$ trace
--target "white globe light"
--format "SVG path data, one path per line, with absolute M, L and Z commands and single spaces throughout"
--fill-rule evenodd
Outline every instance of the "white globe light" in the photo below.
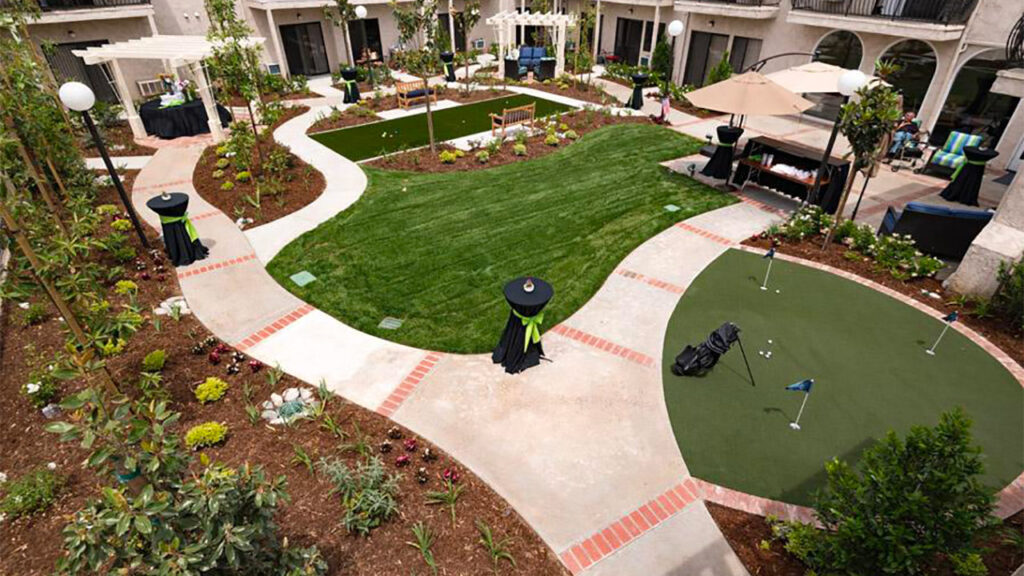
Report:
M 360 5 L 355 7 L 355 13 L 358 19 L 362 19 L 366 18 L 367 14 L 367 10 L 365 6 Z
M 95 103 L 95 95 L 89 86 L 79 82 L 66 82 L 59 89 L 59 98 L 66 107 L 74 111 L 83 112 L 92 108 Z
M 840 94 L 847 97 L 851 96 L 859 89 L 867 83 L 867 78 L 865 74 L 858 70 L 850 70 L 841 75 L 838 81 L 838 90 Z
M 684 27 L 683 23 L 679 20 L 672 20 L 668 26 L 668 34 L 673 37 L 679 36 L 683 31 Z

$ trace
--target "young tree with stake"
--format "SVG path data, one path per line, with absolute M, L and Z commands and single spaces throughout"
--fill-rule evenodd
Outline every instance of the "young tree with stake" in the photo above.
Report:
M 348 23 L 357 19 L 355 8 L 348 0 L 334 0 L 334 6 L 324 6 L 323 13 L 326 19 L 341 30 L 345 47 L 348 66 L 353 66 L 356 59 L 353 56 L 350 51 L 350 44 L 348 32 Z
M 480 20 L 480 0 L 467 0 L 465 4 L 464 10 L 456 14 L 457 22 L 462 25 L 464 34 L 464 55 L 465 65 L 464 92 L 469 93 L 471 81 L 469 73 L 470 59 L 469 39 L 471 30 Z
M 409 9 L 400 9 L 396 1 L 390 3 L 397 24 L 401 43 L 407 47 L 406 59 L 408 71 L 422 79 L 426 95 L 425 100 L 429 147 L 432 155 L 436 153 L 431 106 L 430 90 L 428 80 L 431 75 L 437 73 L 440 56 L 438 41 L 436 12 L 438 0 L 415 0 Z

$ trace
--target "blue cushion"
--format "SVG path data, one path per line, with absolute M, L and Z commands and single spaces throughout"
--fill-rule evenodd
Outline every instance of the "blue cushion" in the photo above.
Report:
M 417 98 L 422 97 L 426 95 L 426 91 L 422 89 L 416 89 L 406 93 L 406 98 Z M 433 90 L 430 90 L 430 94 L 433 94 Z
M 521 64 L 518 71 L 520 76 L 521 75 L 525 75 L 527 73 L 528 69 L 526 66 Z
M 931 160 L 931 163 L 955 169 L 965 162 L 966 158 L 962 153 L 951 153 L 940 150 L 935 152 Z
M 905 206 L 905 211 L 917 212 L 927 214 L 977 220 L 988 220 L 992 218 L 992 213 L 986 210 L 978 210 L 962 209 L 936 205 L 925 204 L 917 202 L 910 202 Z

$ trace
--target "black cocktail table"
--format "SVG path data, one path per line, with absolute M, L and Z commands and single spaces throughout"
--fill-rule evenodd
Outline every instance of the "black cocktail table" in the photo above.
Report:
M 501 364 L 509 374 L 514 374 L 539 364 L 540 358 L 544 356 L 540 335 L 543 318 L 543 310 L 554 294 L 552 286 L 545 281 L 535 278 L 529 279 L 533 284 L 533 292 L 528 292 L 523 288 L 527 281 L 527 277 L 520 277 L 508 283 L 504 288 L 504 295 L 511 308 L 509 318 L 504 331 L 492 355 L 493 362 Z
M 629 107 L 635 110 L 640 110 L 643 105 L 643 97 L 642 90 L 648 81 L 650 75 L 642 73 L 638 73 L 631 76 L 634 85 L 632 95 L 627 105 Z
M 713 178 L 727 180 L 731 177 L 735 146 L 744 131 L 743 128 L 727 126 L 717 126 L 718 145 L 709 161 L 701 171 L 703 175 Z
M 143 103 L 139 108 L 139 116 L 142 121 L 147 133 L 163 139 L 173 139 L 179 137 L 196 135 L 210 132 L 207 113 L 203 102 L 198 99 L 178 105 L 162 108 L 159 99 Z M 227 127 L 231 121 L 231 115 L 224 107 L 217 104 L 216 108 L 222 126 Z
M 972 146 L 968 146 L 963 149 L 966 160 L 953 174 L 949 183 L 940 194 L 942 198 L 951 201 L 973 206 L 978 206 L 978 197 L 984 177 L 986 163 L 998 155 L 997 151 Z
M 343 103 L 357 103 L 360 99 L 360 94 L 357 82 L 357 72 L 355 68 L 350 67 L 341 69 L 342 84 L 344 85 L 344 92 Z
M 444 76 L 446 82 L 455 82 L 456 80 L 454 65 L 454 53 L 450 52 L 442 52 L 440 55 L 443 65 Z
M 176 192 L 152 197 L 145 205 L 159 215 L 162 227 L 164 245 L 168 257 L 175 266 L 184 266 L 207 257 L 208 249 L 201 243 L 195 228 L 189 219 L 187 213 L 189 198 L 187 194 Z

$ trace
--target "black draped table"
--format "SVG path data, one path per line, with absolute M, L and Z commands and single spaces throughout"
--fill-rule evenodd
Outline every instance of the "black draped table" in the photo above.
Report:
M 649 75 L 644 73 L 636 73 L 631 76 L 634 85 L 632 95 L 627 105 L 629 107 L 635 110 L 640 110 L 643 105 L 643 97 L 642 90 L 649 80 Z
M 446 82 L 455 82 L 456 80 L 454 62 L 455 53 L 449 52 L 442 52 L 440 55 L 443 65 L 444 76 Z
M 164 244 L 168 257 L 175 266 L 184 266 L 207 257 L 209 251 L 201 242 L 196 231 L 187 214 L 189 199 L 188 195 L 180 192 L 174 192 L 164 195 L 158 195 L 147 201 L 146 205 L 160 216 Z
M 139 116 L 143 123 L 147 133 L 163 139 L 169 139 L 206 133 L 210 132 L 207 113 L 202 101 L 198 99 L 175 106 L 162 108 L 159 99 L 146 102 L 139 107 Z M 232 119 L 230 113 L 222 106 L 218 104 L 217 109 L 222 126 L 228 126 Z
M 701 170 L 701 174 L 712 178 L 728 180 L 732 173 L 732 166 L 736 144 L 744 131 L 742 128 L 725 125 L 717 127 L 718 145 L 705 167 Z
M 514 374 L 539 364 L 540 358 L 544 356 L 540 335 L 544 308 L 553 296 L 554 292 L 551 284 L 539 279 L 522 277 L 509 282 L 504 288 L 504 295 L 511 308 L 509 318 L 504 331 L 492 355 L 493 362 L 501 364 L 509 374 Z M 532 282 L 533 290 L 528 292 L 524 286 L 528 280 Z
M 985 166 L 988 161 L 998 156 L 998 151 L 972 146 L 968 146 L 963 149 L 966 160 L 953 174 L 949 183 L 940 194 L 944 199 L 972 206 L 978 206 L 978 197 L 985 172 Z
M 357 72 L 355 68 L 348 67 L 340 70 L 344 94 L 343 103 L 349 104 L 358 102 L 361 96 L 359 91 L 357 79 Z
M 797 143 L 758 135 L 748 140 L 740 157 L 732 182 L 736 186 L 742 189 L 749 181 L 801 200 L 807 199 L 813 189 L 814 179 L 813 174 L 819 168 L 823 151 Z M 817 198 L 808 200 L 821 207 L 829 214 L 835 213 L 850 170 L 850 161 L 833 156 L 828 160 Z M 782 173 L 771 171 L 771 167 L 780 164 L 785 164 L 813 173 L 809 179 L 798 179 Z M 771 164 L 767 163 L 770 155 Z

